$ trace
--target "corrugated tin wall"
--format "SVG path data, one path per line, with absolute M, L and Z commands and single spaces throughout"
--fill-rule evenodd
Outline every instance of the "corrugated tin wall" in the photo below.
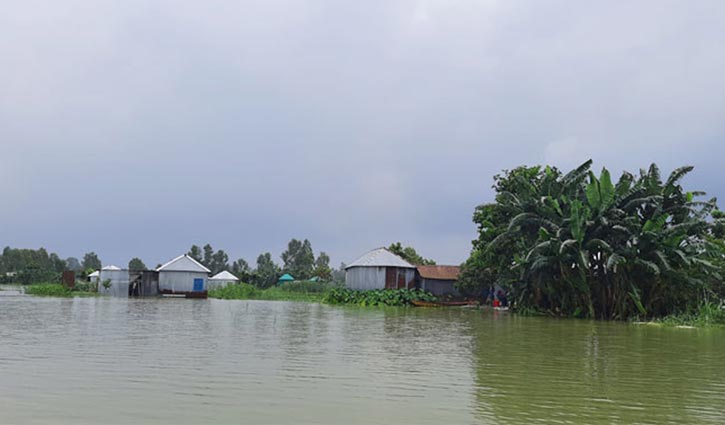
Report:
M 361 290 L 365 290 L 384 289 L 386 280 L 386 270 L 389 267 L 353 267 L 346 270 L 346 275 L 345 286 L 350 289 Z M 415 274 L 415 269 L 401 268 L 392 267 L 391 269 L 395 271 L 395 278 L 393 281 L 397 288 L 398 276 L 402 275 L 406 286 L 411 288 L 414 286 Z
M 451 280 L 443 280 L 425 279 L 421 279 L 421 289 L 428 291 L 435 295 L 444 295 L 448 294 L 453 295 L 459 295 L 459 292 L 454 288 L 455 281 Z
M 129 279 L 129 270 L 101 270 L 100 272 L 98 286 L 98 294 L 105 295 L 116 297 L 128 297 Z M 110 280 L 110 287 L 106 289 L 103 283 Z
M 199 272 L 177 271 L 167 271 L 163 270 L 159 272 L 159 290 L 170 290 L 174 292 L 189 292 L 193 291 L 193 285 L 194 279 L 200 278 L 204 279 L 204 289 L 207 290 L 208 277 L 207 273 Z

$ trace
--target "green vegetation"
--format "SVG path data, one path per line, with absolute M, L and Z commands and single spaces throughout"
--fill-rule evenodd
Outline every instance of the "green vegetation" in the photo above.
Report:
M 42 284 L 36 284 L 28 285 L 25 289 L 25 293 L 38 296 L 64 297 L 87 296 L 93 296 L 97 295 L 92 285 L 78 285 L 72 289 L 60 284 L 50 283 L 44 283 Z
M 413 300 L 431 301 L 432 302 L 438 300 L 435 296 L 425 291 L 418 289 L 382 289 L 363 291 L 353 290 L 345 288 L 333 288 L 324 295 L 323 302 L 330 304 L 350 304 L 362 306 L 403 306 L 410 305 Z
M 679 326 L 689 326 L 704 327 L 725 325 L 725 309 L 722 304 L 717 304 L 705 301 L 697 309 L 690 312 L 666 316 L 660 319 L 655 320 L 655 323 L 661 323 L 666 325 Z
M 314 282 L 293 282 L 285 285 L 260 288 L 254 285 L 243 283 L 229 285 L 223 288 L 211 290 L 208 294 L 210 298 L 229 299 L 242 299 L 265 300 L 288 301 L 322 302 L 325 291 L 329 291 L 329 285 L 324 283 Z
M 695 200 L 704 192 L 685 191 L 679 182 L 693 167 L 682 167 L 673 171 L 664 182 L 656 165 L 641 171 L 638 177 L 625 171 L 614 184 L 606 167 L 597 177 L 590 169 L 592 161 L 588 161 L 566 175 L 551 167 L 520 167 L 494 177 L 495 203 L 478 206 L 473 215 L 479 234 L 470 257 L 462 268 L 460 289 L 469 293 L 479 293 L 482 289 L 498 283 L 510 291 L 515 308 L 543 312 L 549 315 L 609 319 L 651 318 L 697 314 L 705 301 L 724 297 L 721 273 L 723 265 L 723 218 L 717 209 L 715 199 L 704 201 Z
M 209 297 L 223 299 L 241 299 L 320 302 L 331 304 L 350 304 L 364 306 L 405 306 L 410 304 L 412 300 L 436 301 L 436 297 L 424 291 L 415 289 L 386 289 L 366 291 L 357 291 L 321 282 L 300 281 L 263 289 L 246 283 L 235 284 L 209 291 Z
M 416 250 L 412 247 L 408 246 L 404 247 L 399 241 L 395 243 L 391 244 L 388 248 L 389 251 L 399 256 L 410 263 L 414 265 L 434 265 L 437 263 L 433 260 L 424 258 L 418 254 Z

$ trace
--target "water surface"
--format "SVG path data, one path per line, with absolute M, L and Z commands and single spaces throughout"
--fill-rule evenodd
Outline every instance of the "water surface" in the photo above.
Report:
M 725 423 L 725 332 L 721 329 L 682 329 L 595 322 L 514 317 L 489 312 L 448 309 L 388 309 L 333 307 L 307 303 L 166 299 L 133 300 L 102 298 L 63 299 L 11 296 L 0 298 L 0 423 L 407 423 L 414 424 L 483 423 Z

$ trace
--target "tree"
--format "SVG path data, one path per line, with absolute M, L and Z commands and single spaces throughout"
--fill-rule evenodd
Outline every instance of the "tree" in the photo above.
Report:
M 201 249 L 196 245 L 192 245 L 188 253 L 186 254 L 188 255 L 192 258 L 198 262 L 202 263 L 202 256 Z
M 257 259 L 257 267 L 255 271 L 255 285 L 261 288 L 267 288 L 274 285 L 279 277 L 279 268 L 273 261 L 270 253 L 268 252 L 260 255 Z
M 66 265 L 67 269 L 73 271 L 78 272 L 82 270 L 82 266 L 80 262 L 77 258 L 73 257 L 69 257 L 64 261 L 66 261 Z
M 147 269 L 146 266 L 140 258 L 136 257 L 135 257 L 129 261 L 128 265 L 128 269 L 131 271 L 143 271 Z
M 102 268 L 102 264 L 100 259 L 98 257 L 94 252 L 89 252 L 84 255 L 82 262 L 82 269 L 91 269 L 98 270 Z
M 219 250 L 212 255 L 211 264 L 208 266 L 213 274 L 218 273 L 228 268 L 228 256 L 223 250 Z
M 330 259 L 328 255 L 324 252 L 320 252 L 320 253 L 315 261 L 315 266 L 312 275 L 316 276 L 325 281 L 328 281 L 332 279 L 332 271 L 329 265 Z
M 213 257 L 214 251 L 211 245 L 210 244 L 206 244 L 203 248 L 203 258 L 201 262 L 202 264 L 208 268 L 212 268 L 211 267 L 213 261 Z
M 345 278 L 346 272 L 345 273 L 346 265 L 343 261 L 338 268 L 339 269 L 333 269 L 331 274 L 331 278 L 334 283 L 343 283 L 345 282 Z
M 400 242 L 392 243 L 388 248 L 388 250 L 414 265 L 434 265 L 436 264 L 434 260 L 424 258 L 419 255 L 414 248 L 410 247 L 403 247 Z
M 240 279 L 241 282 L 251 282 L 253 275 L 252 271 L 249 265 L 246 260 L 240 258 L 233 262 L 231 266 L 231 272 Z
M 495 177 L 496 203 L 477 207 L 473 217 L 479 229 L 479 238 L 474 241 L 472 255 L 464 265 L 459 285 L 469 289 L 495 282 L 509 287 L 518 306 L 544 311 L 550 314 L 608 319 L 625 319 L 638 316 L 659 316 L 692 310 L 708 296 L 723 297 L 713 283 L 720 280 L 722 267 L 718 266 L 717 259 L 722 259 L 723 249 L 713 241 L 718 223 L 715 200 L 696 201 L 695 197 L 705 193 L 684 191 L 679 182 L 693 167 L 676 168 L 663 183 L 658 167 L 652 164 L 648 170 L 641 170 L 638 178 L 625 171 L 615 185 L 605 167 L 597 177 L 590 169 L 592 161 L 588 161 L 565 175 L 551 167 L 520 167 Z
M 315 260 L 310 241 L 306 239 L 302 242 L 295 239 L 289 241 L 287 250 L 282 253 L 281 257 L 283 261 L 283 271 L 292 275 L 297 279 L 303 280 L 312 277 Z

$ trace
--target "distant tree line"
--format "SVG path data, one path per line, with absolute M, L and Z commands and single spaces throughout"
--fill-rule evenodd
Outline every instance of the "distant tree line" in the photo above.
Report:
M 262 288 L 266 288 L 275 284 L 281 275 L 288 273 L 298 280 L 305 280 L 315 277 L 325 281 L 330 281 L 335 277 L 339 278 L 339 272 L 333 277 L 333 270 L 329 267 L 330 258 L 325 252 L 321 252 L 315 257 L 310 241 L 306 239 L 302 240 L 292 239 L 288 242 L 287 249 L 281 255 L 282 265 L 278 265 L 273 259 L 271 253 L 267 252 L 261 253 L 256 260 L 256 267 L 252 268 L 245 259 L 240 258 L 229 264 L 229 255 L 221 249 L 215 251 L 209 243 L 203 246 L 192 245 L 187 254 L 206 267 L 210 269 L 213 275 L 225 270 L 229 271 L 236 276 L 243 282 L 249 283 Z
M 27 284 L 43 282 L 52 282 L 59 281 L 63 271 L 68 270 L 74 271 L 82 275 L 100 269 L 101 261 L 95 253 L 91 252 L 85 254 L 82 261 L 74 257 L 69 257 L 65 259 L 60 258 L 56 253 L 48 253 L 45 248 L 33 249 L 24 249 L 5 247 L 0 256 L 0 283 L 16 283 Z

